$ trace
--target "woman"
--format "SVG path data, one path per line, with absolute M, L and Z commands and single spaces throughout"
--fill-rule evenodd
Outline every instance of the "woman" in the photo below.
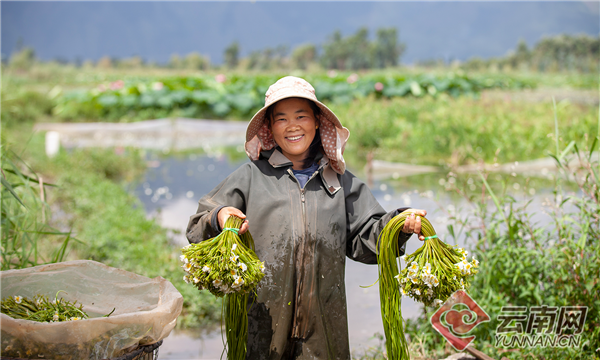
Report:
M 252 118 L 247 129 L 245 149 L 252 162 L 243 165 L 199 201 L 198 212 L 191 217 L 187 231 L 188 241 L 195 243 L 215 236 L 220 232 L 229 216 L 234 215 L 246 219 L 239 232 L 251 231 L 258 257 L 265 262 L 266 274 L 257 289 L 257 296 L 249 306 L 248 318 L 249 326 L 247 359 L 350 359 L 344 277 L 345 257 L 368 264 L 375 264 L 377 237 L 387 222 L 404 208 L 386 213 L 363 182 L 345 170 L 345 164 L 342 154 L 349 134 L 332 111 L 317 100 L 313 87 L 303 79 L 289 76 L 279 80 L 267 90 L 264 107 Z M 402 246 L 413 233 L 420 233 L 420 218 L 414 215 L 406 221 L 400 241 Z M 425 210 L 414 210 L 418 215 L 426 216 Z

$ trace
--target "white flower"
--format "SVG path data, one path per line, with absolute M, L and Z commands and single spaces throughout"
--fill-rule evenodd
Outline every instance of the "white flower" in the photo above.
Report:
M 186 263 L 181 267 L 187 272 L 189 272 L 191 270 L 192 266 L 190 263 Z
M 462 291 L 463 290 L 465 290 L 465 288 L 463 280 L 464 279 L 460 279 L 460 283 Z
M 396 278 L 399 283 L 402 283 L 400 278 L 400 274 L 397 275 L 393 277 Z
M 416 289 L 412 292 L 417 295 L 421 295 L 421 293 L 419 289 Z
M 440 299 L 436 299 L 433 301 L 433 305 L 434 307 L 438 307 L 442 305 L 443 303 Z
M 191 247 L 192 245 L 193 244 L 189 244 L 185 246 L 181 249 L 187 249 Z
M 402 297 L 406 297 L 407 295 L 407 294 L 403 288 L 400 288 L 401 293 Z
M 22 297 L 17 295 L 13 297 L 15 302 L 18 304 L 20 304 L 22 301 Z
M 232 252 L 236 250 L 237 246 L 238 245 L 234 243 L 232 247 Z
M 230 272 L 231 275 L 233 276 L 237 275 L 237 270 L 235 269 L 231 269 Z
M 183 278 L 184 281 L 189 284 L 190 283 L 190 279 L 189 275 L 185 275 Z
M 265 272 L 265 268 L 264 263 L 263 261 L 260 266 L 260 269 L 263 274 Z
M 431 274 L 431 265 L 430 263 L 426 263 L 423 269 L 424 272 L 428 274 Z
M 242 271 L 246 271 L 247 269 L 247 265 L 244 263 L 240 262 L 239 264 L 238 262 L 238 266 Z
M 232 255 L 230 258 L 231 261 L 233 262 L 237 262 L 237 261 L 239 257 L 238 255 Z
M 53 316 L 53 321 L 59 321 L 59 314 L 56 312 Z
M 180 255 L 180 261 L 183 263 L 187 264 L 188 262 L 188 260 L 186 256 L 184 255 Z
M 205 265 L 204 267 L 203 265 L 202 271 L 208 273 L 210 273 L 211 270 L 209 266 Z
M 219 279 L 217 279 L 213 281 L 213 285 L 216 287 L 220 287 L 222 285 L 222 281 Z
M 470 275 L 471 273 L 471 269 L 472 265 L 470 263 L 466 263 L 464 266 L 465 270 L 465 273 Z
M 237 277 L 234 282 L 232 286 L 233 288 L 237 288 L 241 287 L 244 283 L 244 281 L 242 277 Z
M 410 268 L 409 266 L 409 271 L 413 271 L 417 272 L 419 268 L 418 263 L 414 261 L 411 264 Z
M 72 317 L 71 316 L 70 321 L 76 321 L 82 319 L 79 317 Z
M 194 283 L 197 284 L 198 284 L 200 280 L 196 277 L 194 277 L 193 280 Z
M 439 281 L 437 277 L 433 276 L 433 280 L 432 283 L 434 287 L 437 287 L 439 285 Z
M 413 284 L 418 284 L 418 278 L 416 277 L 411 277 L 410 279 Z

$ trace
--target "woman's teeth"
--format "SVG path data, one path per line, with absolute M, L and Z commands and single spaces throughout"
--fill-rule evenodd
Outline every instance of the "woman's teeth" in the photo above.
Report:
M 303 135 L 299 136 L 291 137 L 289 137 L 286 139 L 293 141 L 300 140 L 298 139 L 302 138 Z

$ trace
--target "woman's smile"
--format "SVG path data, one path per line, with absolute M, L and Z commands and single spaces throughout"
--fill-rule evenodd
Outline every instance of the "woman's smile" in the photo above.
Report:
M 286 137 L 287 140 L 291 142 L 295 142 L 299 141 L 303 136 L 304 138 L 304 135 L 298 135 L 300 136 Z

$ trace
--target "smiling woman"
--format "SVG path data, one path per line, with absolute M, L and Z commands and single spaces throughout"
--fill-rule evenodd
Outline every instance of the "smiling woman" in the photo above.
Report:
M 345 290 L 345 257 L 367 264 L 377 263 L 376 244 L 379 234 L 388 221 L 405 209 L 387 212 L 381 207 L 365 184 L 345 169 L 343 153 L 349 132 L 329 108 L 317 100 L 313 87 L 303 79 L 289 76 L 279 80 L 267 90 L 264 107 L 255 114 L 247 128 L 245 149 L 252 162 L 244 164 L 199 201 L 197 213 L 191 217 L 186 234 L 189 241 L 195 243 L 214 237 L 221 232 L 228 217 L 232 215 L 245 219 L 238 233 L 251 232 L 255 242 L 255 253 L 265 265 L 265 276 L 249 301 L 247 359 L 350 359 Z M 398 239 L 400 251 L 412 233 L 421 233 L 419 216 L 408 218 Z M 424 216 L 426 211 L 416 210 L 417 214 Z
M 308 100 L 300 98 L 289 98 L 280 101 L 267 109 L 266 116 L 275 143 L 281 148 L 283 155 L 293 162 L 293 170 L 301 170 L 312 165 L 315 155 L 309 156 L 311 145 L 314 149 L 318 148 L 320 137 L 317 137 L 318 122 L 317 115 L 321 113 L 318 107 L 312 102 Z M 312 159 L 307 165 L 305 161 L 308 158 Z

